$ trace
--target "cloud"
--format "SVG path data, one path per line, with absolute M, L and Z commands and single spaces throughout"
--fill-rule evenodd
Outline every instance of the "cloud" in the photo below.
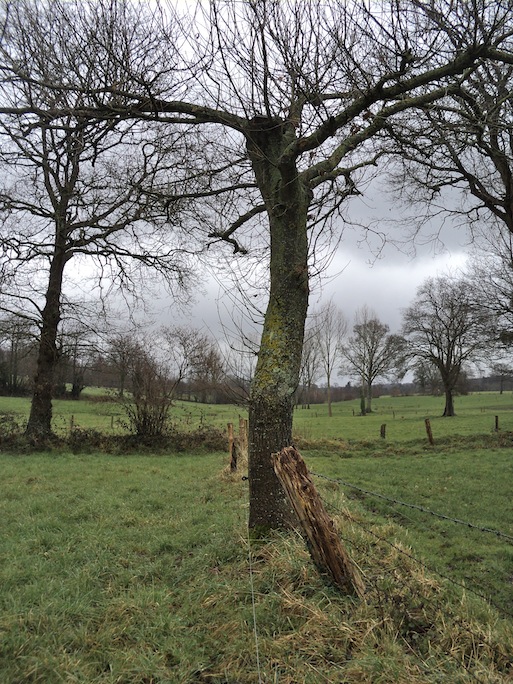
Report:
M 337 267 L 346 267 L 322 288 L 322 291 L 312 298 L 312 306 L 316 307 L 321 302 L 331 298 L 351 324 L 356 310 L 365 305 L 374 310 L 382 322 L 388 324 L 392 332 L 398 332 L 401 326 L 401 310 L 408 306 L 414 298 L 417 289 L 425 279 L 447 272 L 455 273 L 464 267 L 466 260 L 466 255 L 463 251 L 435 256 L 420 256 L 410 259 L 405 256 L 390 261 L 385 258 L 371 265 L 366 258 L 353 255 L 349 260 L 342 254 L 334 260 L 331 268 L 335 274 Z

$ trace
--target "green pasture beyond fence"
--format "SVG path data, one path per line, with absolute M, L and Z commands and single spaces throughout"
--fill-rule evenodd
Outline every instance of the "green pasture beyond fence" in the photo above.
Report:
M 429 418 L 435 440 L 458 435 L 466 436 L 489 434 L 495 431 L 497 425 L 502 432 L 513 432 L 513 393 L 483 392 L 456 397 L 455 403 L 457 416 L 443 419 L 444 398 L 414 395 L 397 397 L 383 396 L 374 400 L 372 414 L 360 416 L 360 400 L 333 403 L 333 416 L 329 418 L 326 404 L 313 405 L 309 408 L 296 407 L 294 419 L 295 436 L 304 440 L 368 440 L 381 442 L 382 425 L 385 425 L 385 440 L 391 443 L 426 439 L 425 419 Z M 54 430 L 62 435 L 74 427 L 112 433 L 126 432 L 126 416 L 120 403 L 115 401 L 103 401 L 99 391 L 86 393 L 80 401 L 54 400 Z M 171 419 L 181 429 L 195 429 L 203 423 L 224 429 L 229 421 L 237 424 L 239 416 L 246 417 L 247 413 L 244 407 L 231 405 L 207 405 L 191 402 L 177 402 L 172 410 Z M 27 398 L 0 397 L 0 414 L 12 413 L 23 418 L 27 417 L 30 403 Z

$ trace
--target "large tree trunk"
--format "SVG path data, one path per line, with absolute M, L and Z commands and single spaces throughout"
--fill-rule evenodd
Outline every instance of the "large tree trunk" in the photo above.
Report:
M 56 344 L 58 327 L 60 319 L 60 311 L 64 265 L 66 260 L 64 250 L 56 250 L 51 264 L 44 308 L 42 312 L 41 331 L 31 407 L 26 433 L 27 437 L 44 439 L 52 436 L 52 395 L 55 371 L 58 359 L 57 345 Z
M 439 368 L 445 395 L 445 406 L 443 414 L 443 417 L 451 417 L 455 416 L 453 392 L 458 380 L 460 373 L 460 366 L 456 364 L 448 363 L 444 366 L 438 366 Z
M 271 455 L 290 445 L 292 440 L 293 396 L 299 381 L 305 322 L 308 304 L 308 271 L 307 212 L 311 196 L 309 190 L 300 182 L 294 162 L 283 162 L 282 152 L 290 141 L 290 125 L 275 120 L 259 119 L 254 121 L 248 139 L 248 149 L 259 186 L 265 201 L 269 219 L 270 239 L 270 290 L 257 364 L 250 394 L 249 411 L 249 473 L 250 503 L 249 528 L 255 536 L 265 535 L 269 530 L 289 527 L 294 523 L 295 517 L 273 469 Z
M 372 411 L 372 385 L 369 381 L 366 385 L 366 413 L 371 413 Z
M 445 387 L 445 408 L 443 413 L 443 417 L 451 417 L 455 416 L 453 393 L 452 388 Z

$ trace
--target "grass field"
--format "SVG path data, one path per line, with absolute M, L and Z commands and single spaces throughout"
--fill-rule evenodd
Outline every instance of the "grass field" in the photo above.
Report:
M 227 454 L 134 455 L 70 454 L 63 450 L 28 455 L 0 454 L 0 517 L 0 681 L 11 684 L 27 682 L 113 684 L 250 684 L 255 682 L 296 684 L 494 682 L 513 682 L 513 542 L 503 537 L 444 520 L 360 491 L 367 490 L 513 536 L 513 446 L 508 431 L 513 418 L 512 395 L 487 395 L 458 398 L 456 419 L 438 419 L 440 398 L 384 398 L 376 401 L 377 414 L 355 417 L 357 402 L 337 404 L 330 420 L 323 406 L 295 411 L 297 441 L 316 482 L 342 537 L 363 573 L 368 591 L 364 602 L 341 596 L 312 565 L 303 541 L 296 534 L 280 535 L 250 547 L 246 531 L 248 498 L 246 481 L 227 472 Z M 55 403 L 56 424 L 69 431 L 70 419 L 82 427 L 110 430 L 116 404 L 65 401 Z M 222 426 L 243 414 L 239 408 L 186 405 L 179 405 L 180 425 L 196 427 L 200 420 Z M 26 415 L 28 402 L 1 398 L 0 409 Z M 436 445 L 428 445 L 423 422 L 428 415 L 432 422 Z M 387 422 L 387 440 L 380 439 L 379 426 Z M 499 415 L 502 432 L 493 431 L 495 415 Z

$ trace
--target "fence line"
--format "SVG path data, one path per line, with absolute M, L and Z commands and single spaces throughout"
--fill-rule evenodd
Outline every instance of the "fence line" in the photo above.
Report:
M 487 596 L 476 591 L 464 585 L 441 573 L 387 539 L 379 535 L 372 530 L 368 529 L 367 525 L 351 518 L 351 522 L 359 526 L 367 533 L 376 538 L 375 546 L 382 542 L 416 563 L 431 573 L 437 575 L 441 578 L 483 599 L 490 605 L 503 614 L 513 617 L 513 613 L 504 610 L 499 606 L 490 601 Z M 343 535 L 338 531 L 339 536 L 347 543 L 362 552 L 366 551 L 360 545 L 353 540 Z M 331 503 L 323 499 L 326 506 L 334 512 L 346 518 L 347 514 L 339 509 Z M 470 676 L 480 684 L 486 684 L 483 680 L 478 677 L 464 662 L 463 665 Z M 461 627 L 474 638 L 482 639 L 482 635 L 475 634 L 468 625 L 459 623 Z M 496 654 L 502 655 L 500 651 L 494 644 L 485 642 L 486 646 L 495 651 Z M 367 578 L 377 591 L 380 596 L 382 592 L 379 589 L 377 583 L 370 578 Z M 449 652 L 446 655 L 453 660 L 459 665 L 463 663 Z M 390 570 L 389 574 L 394 574 Z
M 435 512 L 420 505 L 404 502 L 382 494 L 367 490 L 351 483 L 338 479 L 334 479 L 316 472 L 310 471 L 311 474 L 322 479 L 356 490 L 366 495 L 370 496 L 425 513 L 441 519 L 465 526 L 472 529 L 485 533 L 490 533 L 498 537 L 506 539 L 513 543 L 513 536 L 494 529 L 477 525 L 473 523 L 452 517 L 445 514 Z
M 401 548 L 386 538 L 381 536 L 368 527 L 373 523 L 367 522 L 361 522 L 351 517 L 351 522 L 358 526 L 371 536 L 393 548 L 398 552 L 416 563 L 432 574 L 437 574 L 440 578 L 449 582 L 461 589 L 473 594 L 483 600 L 499 612 L 509 618 L 513 618 L 513 612 L 507 610 L 495 602 L 486 594 L 456 580 L 434 568 L 407 551 Z M 333 504 L 326 501 L 323 497 L 323 502 L 335 513 L 339 514 L 343 517 L 347 517 L 347 513 L 339 509 Z M 338 484 L 347 484 L 340 481 L 315 473 L 311 474 L 331 482 Z M 395 503 L 401 503 L 387 497 L 376 495 L 382 498 L 386 499 Z M 459 523 L 461 521 L 444 516 L 447 520 Z M 356 546 L 353 540 L 342 538 L 348 543 Z M 353 485 L 350 485 L 361 491 L 366 491 Z M 472 525 L 475 528 L 483 532 L 479 527 Z M 475 582 L 468 577 L 469 581 Z M 485 527 L 483 531 L 488 531 Z M 429 509 L 425 509 L 430 513 Z

